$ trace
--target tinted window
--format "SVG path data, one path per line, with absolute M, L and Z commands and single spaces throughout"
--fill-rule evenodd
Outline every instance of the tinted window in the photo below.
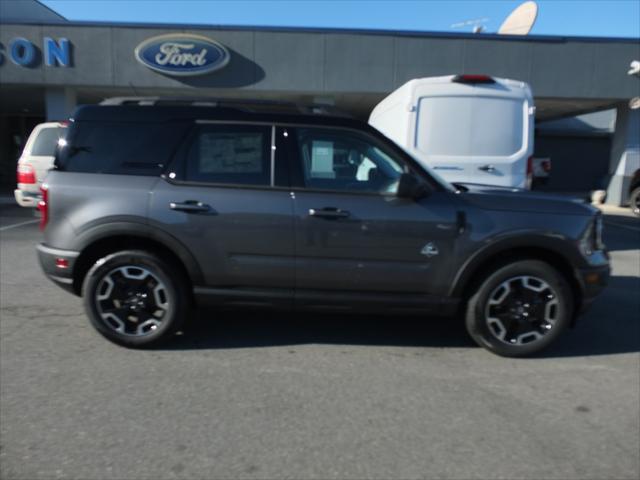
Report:
M 199 128 L 188 150 L 186 163 L 185 180 L 190 181 L 213 183 L 259 185 L 271 185 L 271 163 L 270 159 L 271 127 L 233 126 L 212 125 Z
M 398 179 L 404 170 L 404 165 L 384 151 L 367 137 L 351 131 L 314 128 L 298 129 L 299 155 L 302 161 L 304 181 L 306 187 L 322 189 L 387 193 L 394 193 Z
M 35 140 L 31 149 L 31 155 L 38 156 L 54 156 L 58 144 L 58 140 L 63 136 L 63 128 L 55 127 L 41 129 L 35 139 Z
M 59 150 L 56 164 L 59 169 L 68 171 L 98 173 L 138 175 L 158 175 L 170 159 L 176 147 L 188 127 L 183 124 L 119 123 L 78 122 L 72 126 L 67 139 L 68 144 Z

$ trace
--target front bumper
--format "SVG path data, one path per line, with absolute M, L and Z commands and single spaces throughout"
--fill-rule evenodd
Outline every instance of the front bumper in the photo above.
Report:
M 38 257 L 40 265 L 47 277 L 62 288 L 72 293 L 76 294 L 73 284 L 73 271 L 75 263 L 80 252 L 51 248 L 41 243 L 37 247 Z M 58 265 L 60 260 L 66 260 L 66 267 L 62 267 Z
M 609 282 L 610 272 L 610 266 L 607 264 L 596 266 L 578 269 L 576 276 L 582 292 L 582 301 L 577 313 L 580 314 L 586 311 L 590 306 L 598 295 L 602 292 Z

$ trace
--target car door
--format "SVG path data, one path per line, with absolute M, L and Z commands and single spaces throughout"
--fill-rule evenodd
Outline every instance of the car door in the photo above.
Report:
M 152 193 L 149 214 L 151 225 L 169 232 L 190 251 L 202 270 L 205 286 L 210 290 L 200 290 L 241 302 L 267 298 L 291 301 L 294 287 L 294 258 L 292 200 L 288 188 L 276 188 L 277 177 L 287 172 L 275 164 L 275 128 L 269 125 L 198 123 L 185 141 L 165 178 L 158 182 Z
M 294 172 L 296 276 L 297 299 L 312 291 L 341 293 L 441 295 L 444 291 L 450 274 L 450 261 L 457 233 L 455 212 L 448 192 L 432 190 L 420 199 L 398 198 L 396 191 L 400 174 L 411 171 L 397 153 L 372 136 L 355 130 L 335 128 L 308 127 L 295 129 L 295 134 L 289 135 L 293 160 L 291 167 Z

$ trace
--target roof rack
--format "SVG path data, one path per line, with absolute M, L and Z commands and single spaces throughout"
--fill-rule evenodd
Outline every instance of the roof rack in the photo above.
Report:
M 297 106 L 292 102 L 257 99 L 245 99 L 233 98 L 233 99 L 209 97 L 173 97 L 151 96 L 146 97 L 138 96 L 124 96 L 122 97 L 113 97 L 103 100 L 99 105 L 132 105 L 147 106 L 170 105 L 220 106 L 235 105 L 280 105 Z
M 323 115 L 329 115 L 351 117 L 351 115 L 332 106 L 319 104 L 303 105 L 288 101 L 257 99 L 222 98 L 206 97 L 161 97 L 157 96 L 141 97 L 134 96 L 128 97 L 113 97 L 102 100 L 99 105 L 108 106 L 191 106 L 217 108 L 232 108 L 253 113 L 289 113 Z

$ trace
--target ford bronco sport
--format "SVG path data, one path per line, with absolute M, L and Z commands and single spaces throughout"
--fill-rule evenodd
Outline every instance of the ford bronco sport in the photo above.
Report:
M 60 286 L 82 297 L 92 325 L 109 340 L 130 347 L 152 346 L 170 337 L 188 317 L 191 306 L 203 305 L 267 307 L 335 312 L 362 312 L 464 317 L 470 336 L 483 347 L 503 356 L 528 355 L 550 344 L 601 291 L 609 276 L 608 255 L 601 240 L 602 220 L 596 209 L 581 202 L 507 188 L 448 184 L 371 126 L 357 120 L 298 107 L 266 102 L 198 102 L 151 99 L 113 99 L 101 105 L 81 106 L 75 113 L 43 188 L 41 206 L 44 241 L 37 247 L 43 271 Z

